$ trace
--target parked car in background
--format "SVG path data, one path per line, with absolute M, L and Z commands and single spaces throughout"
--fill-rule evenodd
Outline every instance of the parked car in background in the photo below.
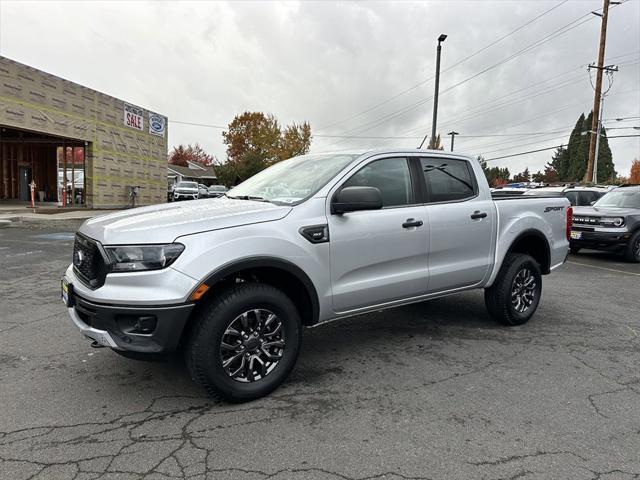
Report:
M 543 196 L 564 196 L 569 199 L 572 206 L 590 206 L 610 190 L 605 187 L 589 186 L 560 186 L 558 187 L 544 187 L 527 190 L 524 194 L 526 195 Z
M 199 192 L 198 183 L 191 181 L 180 181 L 176 186 L 174 190 L 174 201 L 183 200 L 194 200 L 199 198 Z
M 593 206 L 575 207 L 574 212 L 570 243 L 570 249 L 572 253 L 576 253 L 582 248 L 611 251 L 623 254 L 626 260 L 635 263 L 640 263 L 640 186 L 636 185 L 619 187 L 607 193 L 595 202 Z
M 523 325 L 533 316 L 541 299 L 543 278 L 567 260 L 572 211 L 567 198 L 518 197 L 492 200 L 483 170 L 476 158 L 438 151 L 389 149 L 353 154 L 306 155 L 276 163 L 228 192 L 224 199 L 200 203 L 196 209 L 178 205 L 155 205 L 86 220 L 76 235 L 73 260 L 62 282 L 63 297 L 75 326 L 98 345 L 110 347 L 126 356 L 183 350 L 192 378 L 214 396 L 230 401 L 247 401 L 268 394 L 286 379 L 297 359 L 304 326 L 475 289 L 483 289 L 486 307 L 493 318 L 504 325 Z
M 210 198 L 216 198 L 221 196 L 227 192 L 229 190 L 223 185 L 213 185 L 208 187 L 208 194 Z
M 207 198 L 209 197 L 208 188 L 208 187 L 202 184 L 198 184 L 198 188 L 199 196 L 200 199 Z

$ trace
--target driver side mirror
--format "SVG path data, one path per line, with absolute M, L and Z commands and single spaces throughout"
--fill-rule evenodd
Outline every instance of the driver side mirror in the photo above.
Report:
M 331 213 L 340 214 L 353 211 L 366 210 L 372 210 L 381 209 L 383 205 L 381 193 L 379 189 L 375 187 L 365 186 L 349 186 L 341 189 L 333 198 L 331 206 Z

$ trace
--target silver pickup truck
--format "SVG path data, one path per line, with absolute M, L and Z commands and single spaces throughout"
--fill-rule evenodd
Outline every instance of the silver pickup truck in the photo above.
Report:
M 506 326 L 527 323 L 541 299 L 542 277 L 563 264 L 568 253 L 572 211 L 567 198 L 507 197 L 494 201 L 480 166 L 474 158 L 437 151 L 413 150 L 387 150 L 362 153 L 305 155 L 275 164 L 218 198 L 177 204 L 149 206 L 98 217 L 84 222 L 76 236 L 72 262 L 62 280 L 62 295 L 74 325 L 97 346 L 106 346 L 126 356 L 141 356 L 176 351 L 183 352 L 192 378 L 214 396 L 229 401 L 246 401 L 268 394 L 285 380 L 294 366 L 299 350 L 303 328 L 335 319 L 444 296 L 472 289 L 484 289 L 486 305 L 491 316 Z

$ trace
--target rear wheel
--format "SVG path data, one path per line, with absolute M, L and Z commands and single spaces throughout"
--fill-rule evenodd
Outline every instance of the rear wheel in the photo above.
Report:
M 197 315 L 195 327 L 185 350 L 187 364 L 192 378 L 214 397 L 231 402 L 249 401 L 266 395 L 278 387 L 288 376 L 296 361 L 301 341 L 302 329 L 298 311 L 290 299 L 281 291 L 269 285 L 253 283 L 244 283 L 233 287 L 212 300 L 210 304 Z
M 627 261 L 635 263 L 640 263 L 640 229 L 632 236 L 625 250 L 624 256 Z
M 520 325 L 525 323 L 532 317 L 536 310 L 540 300 L 542 288 L 542 277 L 538 263 L 530 255 L 520 254 L 509 254 L 505 259 L 502 267 L 493 285 L 485 290 L 485 304 L 491 316 L 500 323 L 507 325 Z

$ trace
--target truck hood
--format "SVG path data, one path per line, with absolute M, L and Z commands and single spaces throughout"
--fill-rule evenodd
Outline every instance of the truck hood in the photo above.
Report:
M 274 205 L 270 203 L 244 200 L 238 200 L 222 198 L 199 200 L 170 204 L 163 204 L 137 208 L 100 216 L 88 220 L 78 229 L 81 233 L 106 245 L 125 244 L 170 243 L 180 236 L 206 231 L 277 220 L 283 218 L 291 211 L 291 207 Z
M 638 209 L 630 208 L 599 207 L 598 207 L 573 207 L 573 215 L 596 216 L 618 216 L 622 217 L 630 215 L 638 215 L 639 211 Z

